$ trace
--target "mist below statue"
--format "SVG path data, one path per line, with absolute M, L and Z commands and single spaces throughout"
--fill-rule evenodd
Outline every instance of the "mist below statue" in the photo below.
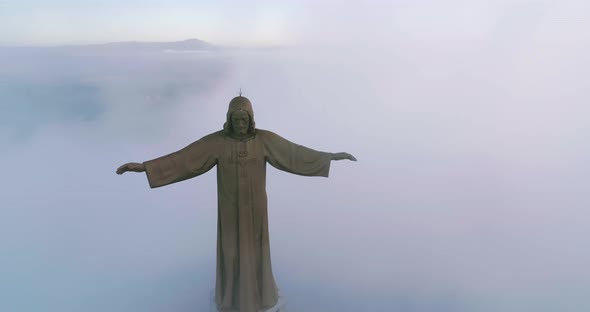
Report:
M 272 307 L 260 310 L 257 312 L 287 312 L 287 306 L 286 302 L 283 297 L 279 294 L 277 303 L 273 306 Z M 215 297 L 215 290 L 212 290 L 210 296 L 210 305 L 209 312 L 220 312 L 223 310 L 218 310 L 215 303 L 216 302 Z M 239 310 L 234 310 L 237 311 Z

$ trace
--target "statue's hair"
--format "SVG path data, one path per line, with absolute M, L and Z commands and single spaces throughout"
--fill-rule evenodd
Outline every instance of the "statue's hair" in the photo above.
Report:
M 232 126 L 231 116 L 233 113 L 229 114 L 228 113 L 227 119 L 223 126 L 224 134 L 229 136 L 231 134 L 232 130 Z M 255 122 L 253 117 L 249 111 L 245 110 L 242 111 L 244 111 L 248 114 L 249 118 L 249 127 L 247 133 L 250 134 L 254 134 L 255 132 Z

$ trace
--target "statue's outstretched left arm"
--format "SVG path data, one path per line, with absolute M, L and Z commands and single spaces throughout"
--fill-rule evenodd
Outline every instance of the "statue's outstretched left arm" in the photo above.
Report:
M 295 174 L 306 176 L 318 176 L 329 177 L 330 161 L 345 159 L 356 161 L 355 157 L 347 153 L 330 153 L 317 151 L 289 141 L 270 131 L 265 131 L 260 134 L 264 137 L 265 154 L 265 158 L 271 165 L 280 170 Z

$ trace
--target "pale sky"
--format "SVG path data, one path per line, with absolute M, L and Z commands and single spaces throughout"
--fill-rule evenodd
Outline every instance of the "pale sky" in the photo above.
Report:
M 398 37 L 453 39 L 468 38 L 476 40 L 499 31 L 512 32 L 516 35 L 526 29 L 525 35 L 535 37 L 539 35 L 556 40 L 578 40 L 580 36 L 587 36 L 588 20 L 586 13 L 590 6 L 586 1 L 571 0 L 567 1 L 501 0 L 497 1 L 395 1 L 375 0 L 352 3 L 330 0 L 308 1 L 270 1 L 266 0 L 244 1 L 135 1 L 75 1 L 71 0 L 47 1 L 5 1 L 0 1 L 0 45 L 47 45 L 81 43 L 100 43 L 116 41 L 171 41 L 196 38 L 216 44 L 253 46 L 262 45 L 289 45 L 313 42 L 355 42 L 362 44 L 378 41 L 389 42 Z M 559 31 L 566 28 L 567 32 Z
M 233 1 L 61 1 L 0 1 L 0 44 L 39 45 L 82 43 L 93 43 L 134 40 L 141 41 L 171 41 L 195 38 L 219 44 L 272 45 L 289 43 L 289 25 L 300 15 L 300 7 L 294 2 L 255 1 L 251 2 Z

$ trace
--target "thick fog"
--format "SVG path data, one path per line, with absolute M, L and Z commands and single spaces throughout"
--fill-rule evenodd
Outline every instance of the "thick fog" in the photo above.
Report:
M 377 3 L 331 10 L 332 4 L 305 4 L 301 20 L 290 26 L 300 45 L 274 49 L 223 49 L 200 52 L 79 50 L 71 48 L 0 48 L 0 137 L 3 177 L 0 187 L 0 311 L 120 312 L 209 311 L 211 292 L 215 284 L 216 212 L 216 169 L 198 178 L 151 190 L 144 173 L 114 174 L 121 163 L 145 161 L 173 152 L 222 127 L 229 101 L 241 90 L 253 103 L 257 127 L 275 132 L 292 141 L 325 152 L 351 152 L 359 162 L 333 161 L 329 179 L 290 175 L 269 166 L 267 182 L 272 268 L 289 311 L 588 311 L 590 290 L 589 159 L 590 22 L 586 3 L 514 2 L 492 4 L 451 2 L 446 5 L 423 2 L 394 4 Z

